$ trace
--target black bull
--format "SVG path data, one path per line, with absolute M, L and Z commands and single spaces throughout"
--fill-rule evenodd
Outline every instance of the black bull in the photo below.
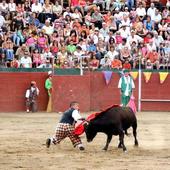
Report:
M 118 148 L 123 148 L 123 151 L 126 151 L 126 148 L 124 144 L 124 133 L 127 134 L 127 129 L 131 127 L 133 128 L 133 134 L 135 141 L 134 140 L 135 146 L 138 146 L 137 135 L 137 131 L 136 133 L 137 127 L 137 121 L 136 117 L 134 113 L 130 107 L 121 107 L 117 106 L 119 107 L 112 107 L 102 112 L 95 118 L 91 120 L 91 121 L 84 125 L 85 126 L 85 130 L 86 136 L 88 142 L 91 142 L 97 134 L 98 132 L 102 132 L 106 134 L 107 135 L 107 139 L 106 144 L 103 149 L 106 150 L 108 149 L 109 143 L 110 143 L 112 139 L 112 135 L 119 135 L 119 143 Z

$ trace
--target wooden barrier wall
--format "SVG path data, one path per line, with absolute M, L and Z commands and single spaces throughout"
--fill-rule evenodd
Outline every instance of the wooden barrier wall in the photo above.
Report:
M 79 101 L 81 106 L 81 111 L 96 111 L 104 109 L 109 106 L 113 104 L 120 104 L 120 93 L 117 87 L 119 78 L 119 76 L 117 73 L 113 73 L 110 83 L 107 86 L 102 72 L 89 72 L 82 76 L 63 76 L 55 75 L 53 78 L 53 111 L 63 111 L 68 108 L 70 102 L 74 100 Z M 5 72 L 0 74 L 0 91 L 1 95 L 0 100 L 0 112 L 12 112 L 25 111 L 25 91 L 29 86 L 31 81 L 34 80 L 37 82 L 37 85 L 40 90 L 40 94 L 38 98 L 38 105 L 39 111 L 45 111 L 48 97 L 44 85 L 45 80 L 47 77 L 47 73 L 41 73 L 37 72 L 31 73 L 15 73 Z M 142 75 L 142 99 L 170 99 L 170 76 L 168 76 L 164 83 L 160 85 L 159 78 L 159 73 L 153 73 L 150 80 L 147 84 L 144 80 L 144 78 Z M 170 102 L 142 102 L 142 111 L 170 111 Z M 137 106 L 138 92 L 138 78 L 135 82 L 136 87 L 134 93 L 136 100 L 136 104 Z

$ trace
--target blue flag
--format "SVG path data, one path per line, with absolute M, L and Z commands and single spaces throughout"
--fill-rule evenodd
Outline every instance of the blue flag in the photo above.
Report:
M 104 77 L 107 85 L 108 85 L 111 79 L 112 75 L 112 71 L 103 71 Z

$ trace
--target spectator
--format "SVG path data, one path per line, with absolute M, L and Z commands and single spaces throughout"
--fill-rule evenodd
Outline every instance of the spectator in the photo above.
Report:
M 5 53 L 1 53 L 0 56 L 0 68 L 6 68 L 6 64 Z
M 41 56 L 38 52 L 38 49 L 34 49 L 32 56 L 33 60 L 32 65 L 33 68 L 36 68 L 43 63 L 42 62 Z
M 149 60 L 151 62 L 152 68 L 155 67 L 156 67 L 157 70 L 159 70 L 159 55 L 156 51 L 156 49 L 151 50 L 153 51 L 148 52 L 147 57 L 146 55 L 147 60 Z
M 50 59 L 46 58 L 48 59 L 44 59 L 46 60 L 40 65 L 36 67 L 38 68 L 52 68 L 52 64 L 50 63 Z
M 107 56 L 111 59 L 111 61 L 115 59 L 116 56 L 120 56 L 119 55 L 118 51 L 116 51 L 114 46 L 110 46 L 110 50 L 104 55 Z
M 74 44 L 73 40 L 70 40 L 69 45 L 67 47 L 67 51 L 70 55 L 74 53 L 76 50 L 76 46 Z
M 30 55 L 28 51 L 25 51 L 23 56 L 21 57 L 20 62 L 20 67 L 25 68 L 32 68 L 32 61 Z
M 95 27 L 98 27 L 100 29 L 102 27 L 102 23 L 103 19 L 102 18 L 102 14 L 101 14 L 99 9 L 97 7 L 94 9 L 94 13 L 92 15 L 92 21 L 95 25 Z
M 95 53 L 91 52 L 90 51 L 90 55 L 89 68 L 92 70 L 94 70 L 98 68 L 99 66 L 99 60 L 96 59 Z
M 3 16 L 1 10 L 0 12 L 0 28 L 4 28 L 3 27 L 5 23 L 5 18 Z
M 118 56 L 114 56 L 116 57 L 112 60 L 111 64 L 111 68 L 120 70 L 121 68 L 122 70 L 122 64 L 121 60 L 119 60 Z
M 144 29 L 149 30 L 147 31 L 151 31 L 154 30 L 155 26 L 154 24 L 154 20 L 151 20 L 151 17 L 149 16 L 148 15 L 146 20 L 144 20 Z
M 52 35 L 54 31 L 54 27 L 50 25 L 50 19 L 47 19 L 45 22 L 45 24 L 42 28 L 47 35 Z
M 110 69 L 111 67 L 111 62 L 112 62 L 110 58 L 106 55 L 105 54 L 104 59 L 103 57 L 100 61 L 100 68 L 105 69 Z
M 142 3 L 140 3 L 136 10 L 137 14 L 139 17 L 140 21 L 144 21 L 143 20 L 146 15 L 146 10 Z
M 55 1 L 55 5 L 52 6 L 52 11 L 56 16 L 57 18 L 61 16 L 63 9 L 62 5 L 61 4 L 60 6 L 58 1 Z
M 147 15 L 151 17 L 151 20 L 154 20 L 155 14 L 156 9 L 154 3 L 151 3 L 150 6 L 147 11 Z
M 16 10 L 16 3 L 15 5 L 14 0 L 10 0 L 10 3 L 9 1 L 8 6 L 9 12 L 15 12 Z
M 8 10 L 8 5 L 5 0 L 2 0 L 2 3 L 0 3 L 0 11 L 2 11 L 2 14 L 5 16 L 7 14 Z
M 31 11 L 37 13 L 41 13 L 43 10 L 41 2 L 40 4 L 38 0 L 35 0 L 33 4 L 31 6 Z

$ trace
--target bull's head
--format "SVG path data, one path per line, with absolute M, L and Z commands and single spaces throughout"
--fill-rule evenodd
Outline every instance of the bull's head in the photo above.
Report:
M 96 136 L 97 132 L 93 126 L 94 125 L 90 122 L 86 122 L 84 125 L 85 132 L 86 134 L 87 142 L 91 142 L 94 138 Z

